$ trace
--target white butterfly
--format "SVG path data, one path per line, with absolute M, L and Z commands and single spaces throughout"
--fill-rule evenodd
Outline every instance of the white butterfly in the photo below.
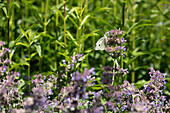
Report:
M 96 44 L 94 49 L 97 50 L 105 50 L 107 47 L 107 36 L 105 34 L 104 37 L 100 38 Z

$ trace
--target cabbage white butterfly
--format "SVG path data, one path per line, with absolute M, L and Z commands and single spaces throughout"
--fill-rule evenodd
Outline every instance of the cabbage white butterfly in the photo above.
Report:
M 96 44 L 94 49 L 97 50 L 105 50 L 107 47 L 107 36 L 105 34 L 104 37 L 100 38 Z

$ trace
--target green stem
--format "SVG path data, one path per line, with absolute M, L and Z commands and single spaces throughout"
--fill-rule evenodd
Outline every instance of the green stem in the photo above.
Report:
M 113 75 L 112 82 L 112 86 L 114 84 L 114 80 L 115 70 L 115 66 L 116 62 L 115 64 L 115 59 L 113 59 Z
M 114 24 L 116 22 L 117 10 L 117 0 L 114 0 L 114 10 L 113 8 L 114 12 L 114 16 L 113 14 L 114 18 Z
M 58 12 L 56 12 L 56 40 L 58 40 L 58 29 L 59 31 L 58 26 L 59 21 Z M 58 46 L 59 45 L 55 44 L 55 62 L 54 66 L 57 71 L 57 54 Z M 56 7 L 59 3 L 59 0 L 56 0 Z
M 123 1 L 122 16 L 122 30 L 124 30 L 125 17 L 125 1 Z M 123 68 L 123 56 L 121 56 L 121 68 Z
M 123 1 L 122 14 L 122 30 L 124 30 L 125 16 L 125 1 Z M 123 56 L 121 56 L 121 68 L 123 68 Z M 121 84 L 123 80 L 123 76 L 119 77 L 120 78 L 120 82 Z
M 64 4 L 64 38 L 65 50 L 66 48 L 66 24 L 65 15 L 66 15 L 65 12 L 66 14 L 65 9 L 66 11 L 65 6 L 66 4 Z M 66 59 L 66 50 L 65 52 L 65 61 Z M 66 0 L 63 1 L 66 2 Z
M 106 55 L 104 53 L 103 58 L 103 67 L 105 64 Z M 103 4 L 102 2 L 103 6 L 101 7 L 105 7 L 105 0 L 103 0 Z M 105 10 L 103 13 L 103 21 L 105 17 Z M 103 33 L 105 30 L 105 25 L 103 25 L 103 29 L 102 27 Z
M 8 26 L 7 24 L 8 28 L 8 35 L 7 46 L 9 49 L 10 36 L 10 17 L 9 10 L 10 0 L 8 0 L 8 4 L 7 8 L 8 12 L 8 18 L 7 16 L 8 22 Z M 9 55 L 8 53 L 8 57 L 9 59 Z
M 43 57 L 41 56 L 40 55 L 39 64 L 39 68 L 40 74 L 42 71 L 42 61 Z
M 28 64 L 29 64 L 28 69 L 28 78 L 29 82 L 31 79 L 30 78 L 30 66 L 31 66 L 30 62 L 31 58 L 30 51 L 30 45 L 28 48 L 28 59 L 29 57 Z M 29 83 L 29 91 L 31 89 L 30 84 L 30 82 Z M 30 43 L 30 42 L 29 41 L 29 43 Z
M 47 22 L 47 16 L 48 4 L 48 0 L 46 0 L 45 10 L 45 14 L 44 27 L 44 32 L 46 32 Z
M 133 36 L 132 43 L 132 49 L 134 52 L 135 48 L 135 30 L 133 30 L 132 33 L 132 38 Z M 132 74 L 132 78 L 131 78 L 133 83 L 134 81 L 135 83 L 135 74 L 134 70 L 135 66 L 135 62 L 136 61 L 132 62 L 132 70 L 133 70 Z M 133 10 L 132 8 L 133 14 L 132 12 L 133 16 L 133 21 L 132 19 L 133 26 L 135 22 L 135 0 L 133 0 Z

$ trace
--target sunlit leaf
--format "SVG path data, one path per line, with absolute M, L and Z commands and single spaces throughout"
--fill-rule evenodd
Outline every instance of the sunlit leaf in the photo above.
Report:
M 17 42 L 16 45 L 20 45 L 24 46 L 28 48 L 30 46 L 28 44 L 20 43 L 22 42 Z

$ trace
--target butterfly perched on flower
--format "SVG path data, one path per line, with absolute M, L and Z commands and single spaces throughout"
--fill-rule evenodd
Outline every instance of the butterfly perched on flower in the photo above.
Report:
M 104 37 L 100 38 L 96 44 L 94 49 L 97 50 L 106 50 L 107 46 L 107 36 L 105 34 Z

